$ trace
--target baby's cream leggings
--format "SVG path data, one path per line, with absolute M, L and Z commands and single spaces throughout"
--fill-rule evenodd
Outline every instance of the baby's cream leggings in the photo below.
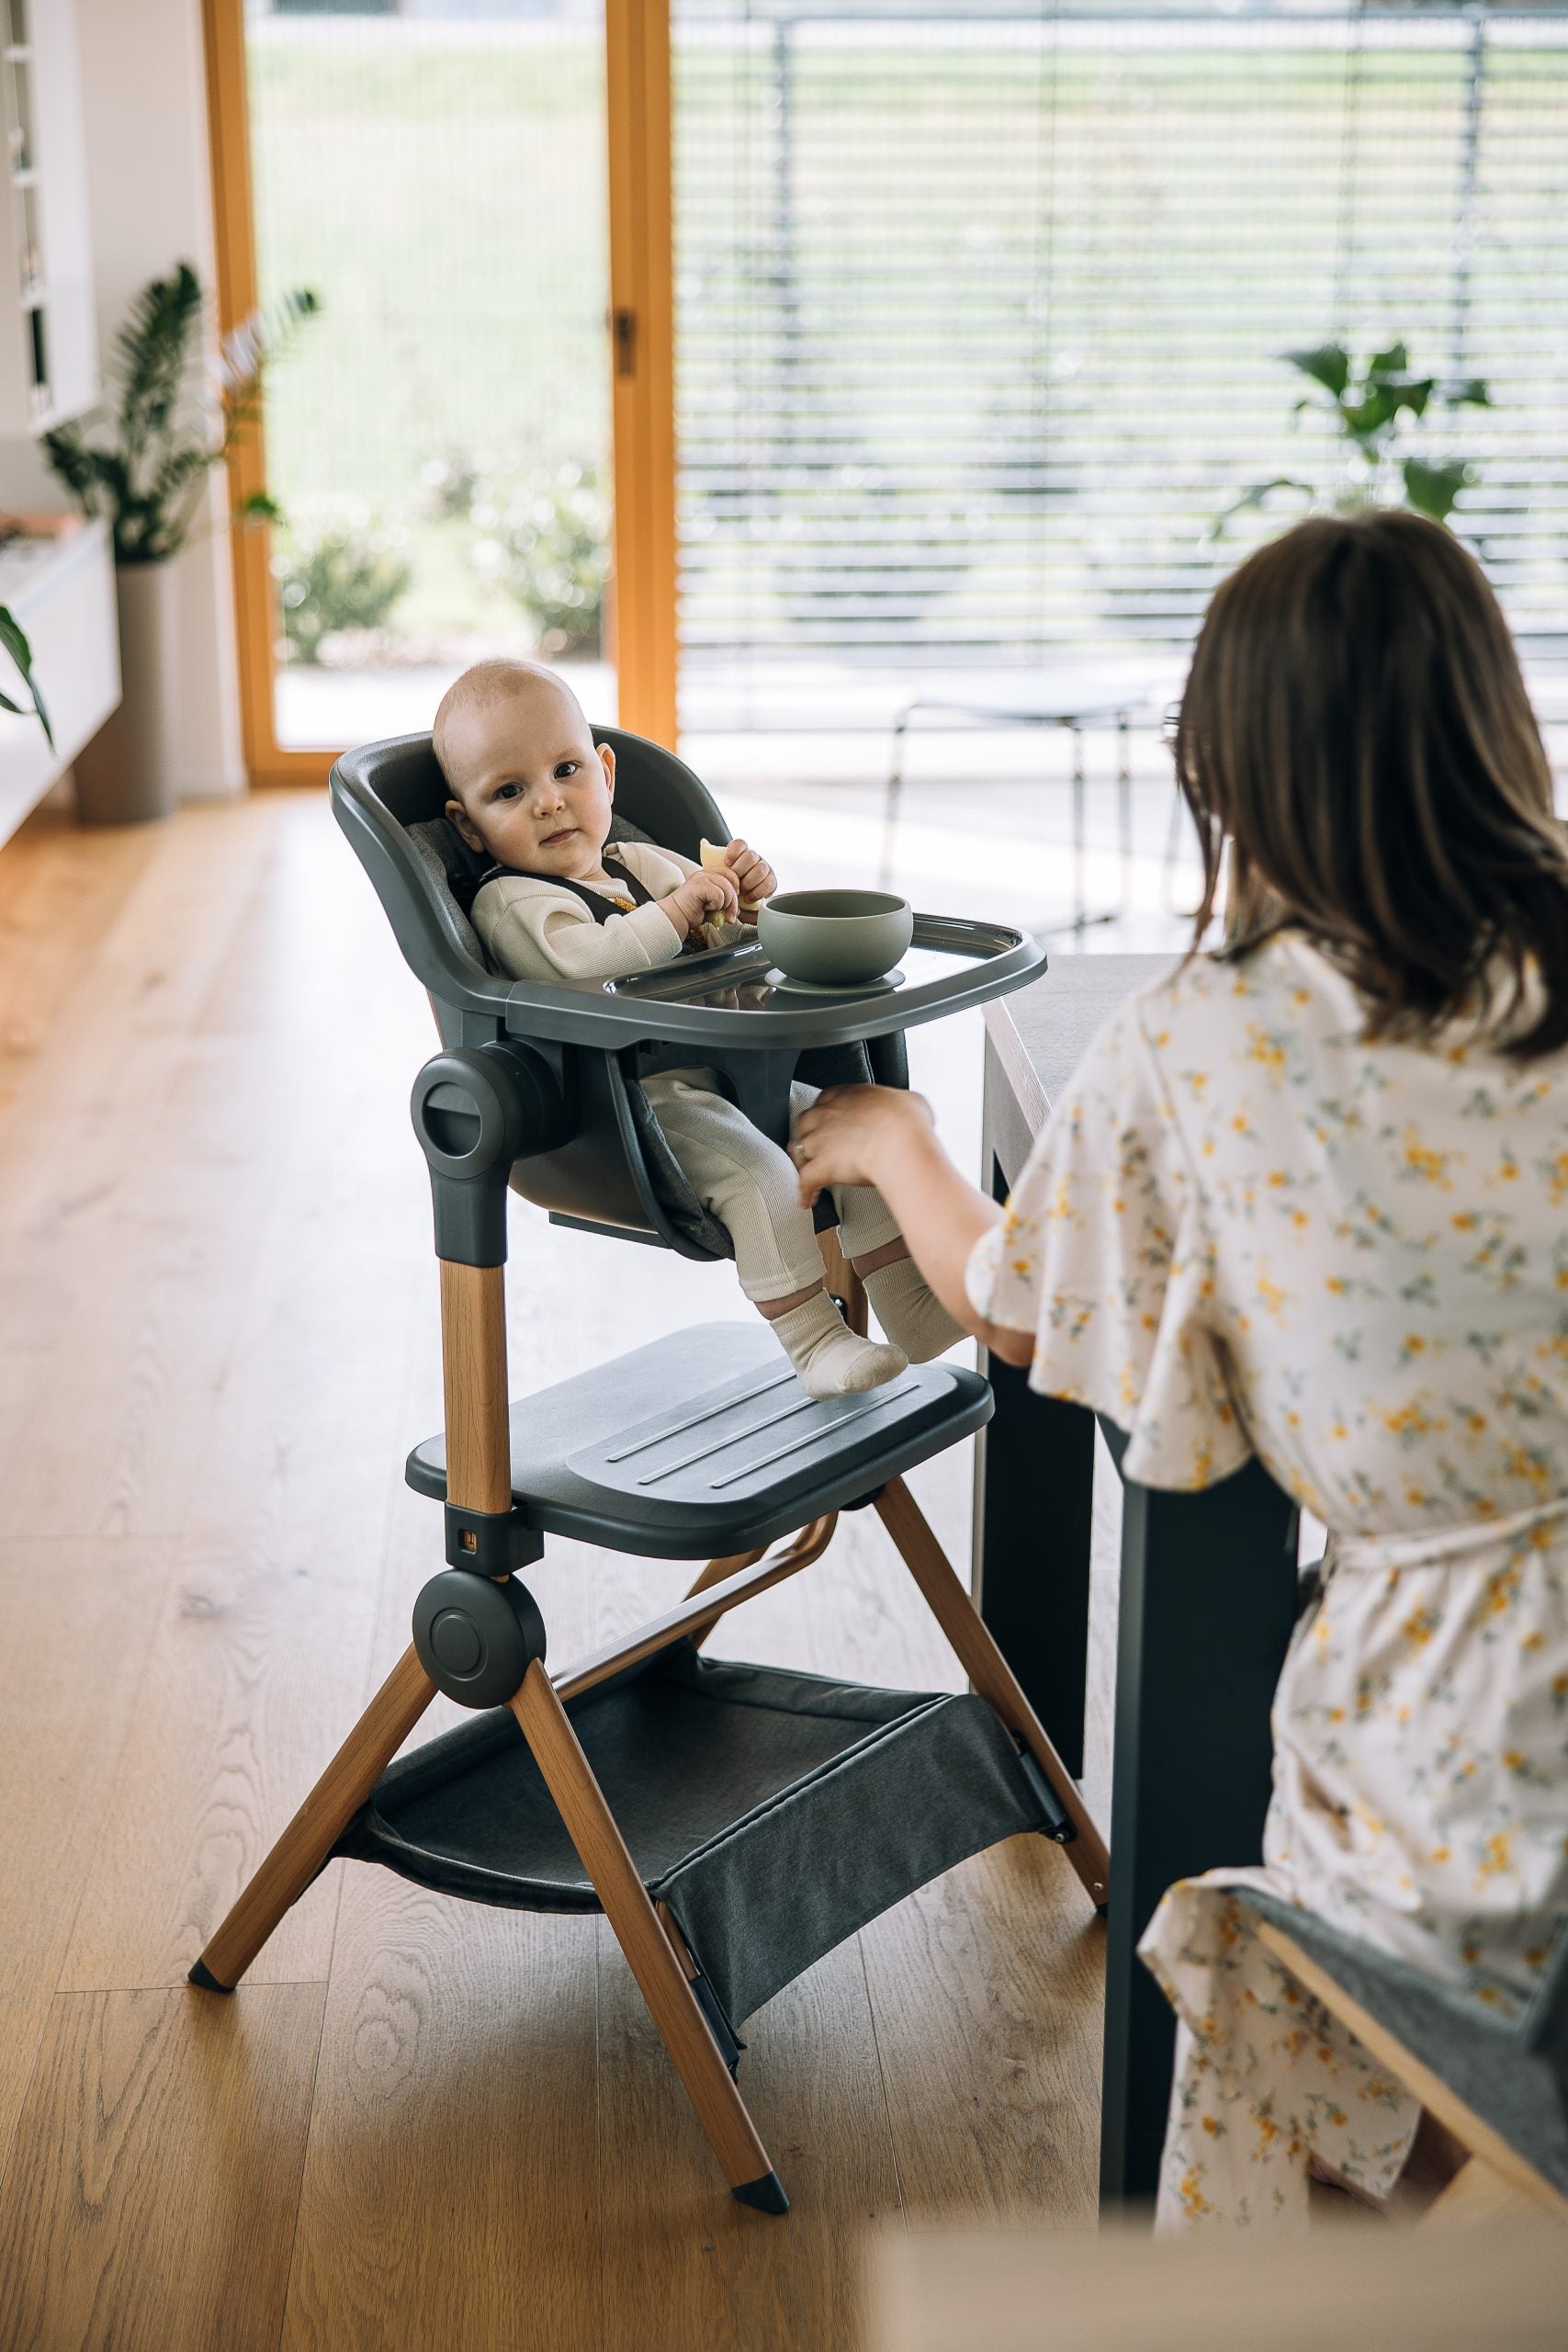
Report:
M 791 1160 L 718 1091 L 716 1073 L 704 1068 L 656 1075 L 642 1083 L 676 1159 L 698 1196 L 731 1237 L 741 1289 L 750 1300 L 765 1303 L 805 1289 L 822 1279 L 812 1214 L 800 1205 L 797 1173 Z M 840 1243 L 847 1256 L 862 1258 L 897 1238 L 898 1228 L 879 1194 L 868 1188 L 836 1188 Z M 792 1116 L 814 1102 L 818 1090 L 798 1083 L 792 1088 Z

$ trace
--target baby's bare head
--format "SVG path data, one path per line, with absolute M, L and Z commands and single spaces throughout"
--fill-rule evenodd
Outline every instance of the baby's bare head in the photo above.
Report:
M 443 695 L 434 721 L 433 740 L 435 755 L 450 789 L 461 799 L 480 780 L 499 747 L 514 758 L 525 758 L 542 738 L 576 733 L 591 745 L 592 734 L 577 698 L 558 673 L 543 665 L 520 658 L 499 657 L 483 661 L 464 671 Z
M 453 684 L 438 707 L 432 741 L 451 795 L 446 811 L 469 846 L 519 870 L 571 876 L 595 871 L 609 826 L 615 761 L 609 747 L 598 748 L 577 698 L 557 672 L 523 659 L 494 659 L 473 665 Z

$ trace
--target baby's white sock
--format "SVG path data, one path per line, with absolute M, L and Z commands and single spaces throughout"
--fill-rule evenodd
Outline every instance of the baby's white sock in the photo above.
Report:
M 770 1324 L 785 1351 L 804 1388 L 817 1400 L 865 1391 L 893 1380 L 908 1368 L 908 1359 L 897 1346 L 884 1345 L 858 1336 L 849 1329 L 835 1302 L 824 1292 L 819 1292 Z
M 941 1355 L 965 1333 L 930 1287 L 911 1257 L 892 1261 L 863 1278 L 868 1299 L 886 1336 L 912 1363 L 923 1363 Z

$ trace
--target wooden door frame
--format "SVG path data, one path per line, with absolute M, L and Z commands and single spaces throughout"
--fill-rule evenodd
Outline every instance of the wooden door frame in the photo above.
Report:
M 615 510 L 613 622 L 621 727 L 675 749 L 678 737 L 671 106 L 670 0 L 604 0 L 605 15 Z
M 615 492 L 610 625 L 618 681 L 618 724 L 673 748 L 677 740 L 677 661 L 670 0 L 604 0 L 605 24 L 612 417 Z M 257 306 L 257 285 L 244 45 L 244 0 L 202 0 L 220 332 L 227 333 Z M 278 744 L 275 718 L 275 617 L 269 529 L 255 525 L 231 532 L 244 760 L 251 786 L 323 783 L 338 746 L 304 752 Z M 231 503 L 234 507 L 265 486 L 265 441 L 260 417 L 230 460 Z

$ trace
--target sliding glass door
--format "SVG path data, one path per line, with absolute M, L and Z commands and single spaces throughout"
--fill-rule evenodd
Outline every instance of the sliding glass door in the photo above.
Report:
M 611 492 L 604 35 L 601 0 L 434 0 L 399 9 L 362 0 L 246 0 L 244 61 L 256 299 L 265 305 L 290 288 L 310 287 L 321 306 L 269 378 L 265 408 L 265 486 L 284 515 L 270 536 L 271 734 L 283 755 L 426 725 L 446 681 L 486 651 L 531 652 L 568 669 L 594 716 L 615 718 L 606 606 Z

